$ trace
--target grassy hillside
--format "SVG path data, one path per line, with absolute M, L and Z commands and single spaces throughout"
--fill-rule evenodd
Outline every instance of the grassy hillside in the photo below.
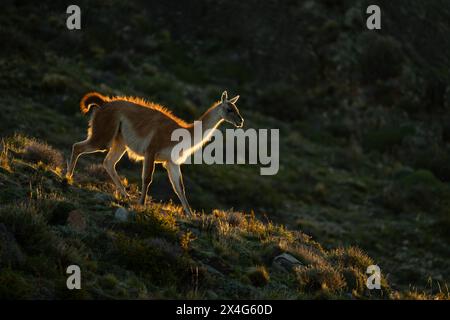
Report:
M 253 215 L 231 210 L 197 213 L 191 218 L 186 217 L 180 207 L 171 203 L 153 203 L 145 207 L 131 204 L 119 197 L 106 175 L 95 166 L 88 167 L 86 172 L 78 175 L 78 182 L 69 181 L 61 176 L 62 153 L 46 144 L 20 136 L 4 139 L 0 168 L 1 190 L 0 226 L 1 246 L 0 297 L 4 299 L 25 298 L 51 299 L 122 298 L 193 298 L 276 299 L 334 298 L 400 298 L 400 293 L 391 290 L 384 278 L 382 290 L 369 291 L 365 285 L 367 266 L 376 263 L 357 247 L 345 247 L 327 250 L 300 231 L 289 230 L 270 221 L 263 222 Z M 70 264 L 80 265 L 82 272 L 82 290 L 67 291 L 65 269 Z M 296 267 L 290 268 L 276 259 L 284 252 L 299 260 Z M 135 185 L 129 185 L 132 198 L 137 199 L 139 195 Z M 122 208 L 125 216 L 117 215 L 118 208 Z
M 450 213 L 449 78 L 450 73 L 448 31 L 449 5 L 444 1 L 380 2 L 383 12 L 383 31 L 369 33 L 364 27 L 366 1 L 246 1 L 188 2 L 168 1 L 160 2 L 82 1 L 82 30 L 69 32 L 65 27 L 67 4 L 42 1 L 38 4 L 10 0 L 0 12 L 0 39 L 7 44 L 0 53 L 0 134 L 2 138 L 0 168 L 0 297 L 36 298 L 114 298 L 408 298 L 448 298 Z M 187 196 L 196 212 L 194 219 L 183 216 L 164 171 L 158 168 L 150 192 L 153 202 L 144 208 L 119 197 L 101 165 L 103 154 L 82 157 L 72 182 L 62 178 L 71 145 L 85 138 L 87 121 L 78 111 L 79 100 L 86 92 L 96 90 L 106 95 L 136 95 L 161 103 L 189 122 L 197 118 L 225 90 L 242 96 L 238 104 L 247 128 L 280 128 L 280 172 L 275 176 L 260 176 L 258 165 L 192 165 L 183 167 Z M 117 168 L 134 200 L 138 199 L 140 167 L 124 159 Z M 73 293 L 65 290 L 66 265 L 79 264 L 84 272 L 84 289 Z M 366 266 L 373 263 L 382 267 L 384 290 L 369 292 L 364 285 Z M 300 261 L 303 267 L 285 272 L 273 259 L 286 252 Z M 124 222 L 114 217 L 119 206 L 125 208 L 130 216 Z

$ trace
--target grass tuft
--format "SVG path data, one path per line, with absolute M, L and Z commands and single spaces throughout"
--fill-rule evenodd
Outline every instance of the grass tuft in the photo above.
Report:
M 262 287 L 268 284 L 270 280 L 270 276 L 265 266 L 255 266 L 257 267 L 253 267 L 248 270 L 247 275 L 251 282 L 253 286 L 258 287 Z
M 24 159 L 34 163 L 37 163 L 41 162 L 53 169 L 62 168 L 64 165 L 64 159 L 62 153 L 45 143 L 34 140 L 30 140 L 24 148 L 23 153 L 23 157 Z

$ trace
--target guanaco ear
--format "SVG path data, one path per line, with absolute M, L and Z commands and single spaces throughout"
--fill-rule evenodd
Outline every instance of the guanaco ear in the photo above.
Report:
M 221 98 L 221 102 L 223 102 L 227 101 L 228 97 L 227 91 L 224 91 L 222 94 Z
M 234 97 L 229 100 L 229 102 L 232 102 L 230 103 L 235 104 L 238 100 L 240 96 L 238 95 Z

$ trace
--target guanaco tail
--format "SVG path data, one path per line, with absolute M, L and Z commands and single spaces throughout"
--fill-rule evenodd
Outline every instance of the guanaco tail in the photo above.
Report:
M 190 154 L 183 154 L 182 159 L 173 159 L 172 150 L 177 143 L 171 139 L 172 132 L 177 129 L 182 128 L 189 130 L 193 138 L 196 125 L 201 125 L 203 139 L 200 144 L 205 144 L 210 137 L 204 135 L 207 130 L 215 129 L 224 121 L 230 122 L 237 127 L 242 127 L 244 121 L 236 105 L 239 96 L 229 99 L 226 91 L 223 91 L 220 101 L 215 103 L 200 117 L 199 121 L 189 124 L 174 115 L 167 109 L 160 105 L 137 98 L 127 97 L 107 97 L 95 92 L 86 94 L 80 102 L 81 113 L 86 114 L 93 108 L 89 126 L 87 139 L 73 145 L 71 158 L 67 170 L 67 177 L 72 178 L 78 158 L 83 154 L 108 151 L 103 163 L 104 167 L 121 194 L 125 197 L 129 197 L 116 171 L 115 167 L 126 151 L 133 160 L 143 161 L 142 178 L 142 192 L 139 203 L 144 205 L 149 187 L 151 183 L 156 163 L 161 163 L 167 171 L 171 183 L 174 191 L 180 200 L 186 214 L 191 215 L 191 209 L 186 198 L 180 166 Z M 193 153 L 198 148 L 192 148 L 189 152 Z

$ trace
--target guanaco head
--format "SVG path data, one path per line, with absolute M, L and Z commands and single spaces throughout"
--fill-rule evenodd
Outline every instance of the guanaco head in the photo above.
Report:
M 239 98 L 239 95 L 236 96 L 228 100 L 228 96 L 227 91 L 223 91 L 221 98 L 221 101 L 219 106 L 221 115 L 223 119 L 224 120 L 234 125 L 239 128 L 243 126 L 244 120 L 240 114 L 238 109 L 235 104 Z

